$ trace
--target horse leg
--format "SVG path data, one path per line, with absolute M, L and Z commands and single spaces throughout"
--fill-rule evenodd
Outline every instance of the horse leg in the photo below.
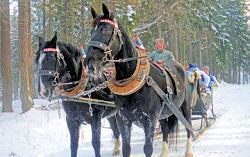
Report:
M 115 147 L 114 147 L 112 155 L 119 155 L 120 153 L 120 138 L 119 140 L 120 133 L 116 122 L 116 118 L 117 117 L 113 116 L 109 118 L 108 119 L 108 120 L 110 124 L 111 129 L 112 129 L 115 140 Z
M 193 157 L 192 146 L 191 131 L 186 128 L 187 134 L 187 141 L 186 148 L 185 157 Z M 191 124 L 191 112 L 190 107 L 186 102 L 185 100 L 182 106 L 181 105 L 181 109 L 183 113 L 183 114 L 187 121 Z
M 80 125 L 81 125 L 79 121 L 74 120 L 71 118 L 67 116 L 66 119 L 67 124 L 69 132 L 70 132 L 71 149 L 71 157 L 77 157 L 78 144 L 79 138 L 79 131 Z
M 97 157 L 101 157 L 100 152 L 100 140 L 101 124 L 101 116 L 98 112 L 98 114 L 94 114 L 91 118 L 91 122 L 92 138 L 92 145 L 94 149 L 95 153 L 95 156 Z
M 147 116 L 143 126 L 144 128 L 145 137 L 144 152 L 146 156 L 147 157 L 151 157 L 153 152 L 153 141 L 155 126 L 155 120 L 153 119 L 149 119 Z
M 164 119 L 160 120 L 160 123 L 163 136 L 162 151 L 160 155 L 160 157 L 167 157 L 168 151 L 168 135 L 170 131 L 167 119 Z
M 121 113 L 119 114 L 117 114 L 116 118 L 118 126 L 122 139 L 122 149 L 123 157 L 129 157 L 131 153 L 130 140 L 131 136 L 131 132 L 132 122 L 128 121 L 125 116 L 121 115 Z

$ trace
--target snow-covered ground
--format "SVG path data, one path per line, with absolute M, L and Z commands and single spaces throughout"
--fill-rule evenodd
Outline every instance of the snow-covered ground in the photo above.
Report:
M 0 157 L 70 157 L 69 136 L 65 120 L 65 115 L 62 110 L 46 111 L 38 109 L 38 107 L 50 104 L 44 100 L 35 100 L 36 106 L 26 113 L 20 114 L 21 107 L 20 105 L 20 101 L 14 101 L 13 104 L 15 112 L 13 113 L 4 113 L 0 112 Z M 250 85 L 233 85 L 222 83 L 220 88 L 216 89 L 214 96 L 215 112 L 219 113 L 223 113 L 221 117 L 217 119 L 216 123 L 199 139 L 193 142 L 193 151 L 195 157 L 250 157 Z M 78 157 L 94 157 L 94 152 L 91 145 L 91 135 L 90 126 L 84 124 L 81 129 L 80 138 L 80 143 Z M 144 135 L 143 130 L 134 126 L 133 127 L 131 143 L 133 157 L 144 157 L 143 151 Z M 110 157 L 112 152 L 113 146 L 112 134 L 110 129 L 102 128 L 102 138 L 101 153 L 103 157 Z M 185 131 L 183 130 L 180 135 L 180 139 L 178 142 L 177 150 L 172 148 L 169 152 L 169 156 L 176 157 L 183 157 L 185 150 Z M 161 136 L 154 139 L 154 157 L 159 156 L 161 149 Z M 103 120 L 103 126 L 108 126 L 107 121 Z

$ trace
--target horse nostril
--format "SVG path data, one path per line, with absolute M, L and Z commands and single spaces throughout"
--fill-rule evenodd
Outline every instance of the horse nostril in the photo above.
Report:
M 90 64 L 89 63 L 88 68 L 90 71 L 94 71 L 94 66 Z
M 44 93 L 44 97 L 45 95 L 47 97 L 49 94 L 49 90 L 47 88 Z

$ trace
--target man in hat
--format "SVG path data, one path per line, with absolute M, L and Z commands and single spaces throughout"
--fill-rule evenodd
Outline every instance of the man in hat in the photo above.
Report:
M 169 60 L 175 60 L 174 56 L 173 55 L 170 51 L 165 50 L 166 46 L 164 42 L 164 39 L 156 39 L 155 42 L 156 42 L 156 46 L 157 50 L 152 52 L 149 54 L 149 58 L 154 62 L 156 62 L 160 63 L 165 62 Z

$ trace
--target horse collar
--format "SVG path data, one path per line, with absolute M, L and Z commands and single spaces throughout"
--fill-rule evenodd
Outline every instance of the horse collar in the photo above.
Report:
M 67 92 L 62 89 L 62 84 L 57 91 L 57 94 L 62 95 L 70 96 L 74 96 L 84 91 L 86 87 L 88 82 L 88 78 L 84 77 L 88 74 L 87 73 L 84 66 L 84 59 L 82 56 L 81 60 L 82 66 L 82 71 L 80 80 L 78 84 L 72 91 L 68 92 Z
M 146 56 L 146 52 L 143 50 L 138 49 L 138 57 L 142 57 L 142 58 L 138 59 L 136 69 L 133 75 L 129 78 L 122 80 L 115 80 L 116 73 L 116 69 L 114 68 L 111 69 L 112 72 L 110 81 L 108 85 L 109 89 L 114 93 L 120 95 L 130 95 L 136 92 L 146 83 L 146 79 L 149 74 L 150 70 L 150 64 L 147 58 L 143 58 L 144 57 L 142 56 Z

